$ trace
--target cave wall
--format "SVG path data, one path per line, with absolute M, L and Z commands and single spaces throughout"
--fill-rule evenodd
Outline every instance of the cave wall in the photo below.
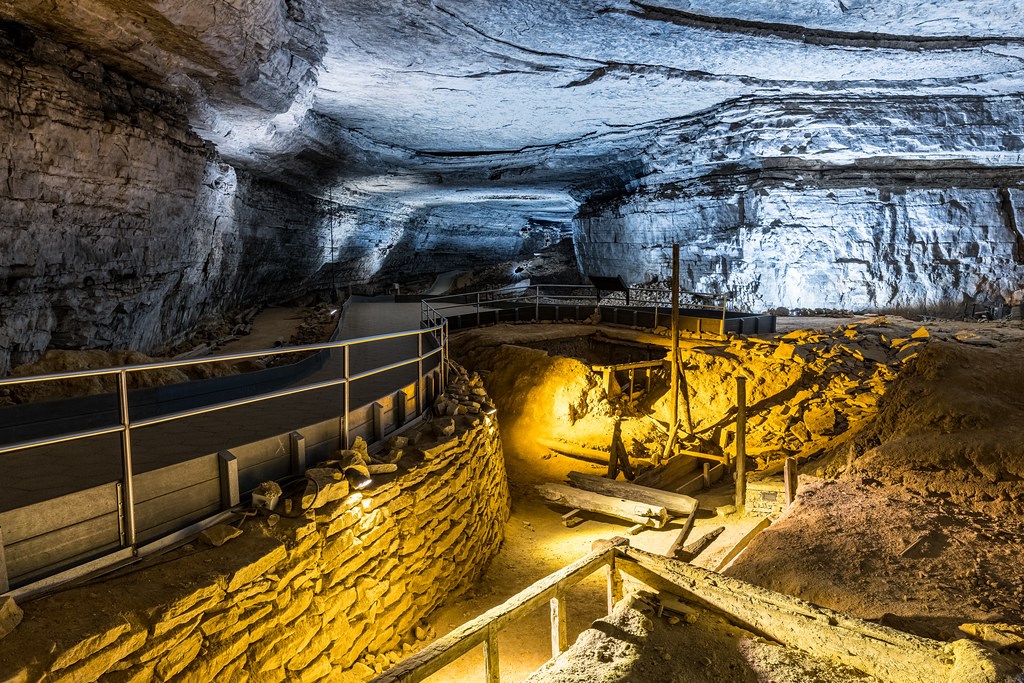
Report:
M 629 282 L 667 281 L 670 274 L 670 245 L 680 241 L 682 284 L 685 289 L 734 292 L 738 304 L 757 309 L 775 306 L 854 309 L 959 302 L 965 298 L 1011 297 L 1024 283 L 1024 175 L 1020 167 L 1024 130 L 1023 98 L 907 98 L 800 99 L 745 101 L 663 131 L 645 151 L 646 175 L 621 191 L 585 202 L 574 225 L 578 261 L 585 272 L 623 275 Z
M 564 233 L 569 234 L 575 203 L 563 192 L 555 199 L 496 199 L 485 201 L 458 201 L 459 191 L 453 189 L 451 197 L 442 202 L 426 202 L 348 191 L 339 192 L 327 200 L 320 229 L 326 256 L 330 260 L 331 229 L 333 225 L 338 282 L 374 283 L 381 285 L 406 282 L 454 270 L 475 271 L 492 265 L 524 258 L 560 242 Z M 328 275 L 325 267 L 320 276 Z
M 146 351 L 173 339 L 202 317 L 249 301 L 301 288 L 302 278 L 320 266 L 319 232 L 305 230 L 320 209 L 313 199 L 275 184 L 257 180 L 225 164 L 190 130 L 181 102 L 111 71 L 86 55 L 7 24 L 0 33 L 0 169 L 6 170 L 0 191 L 0 374 L 15 364 L 31 361 L 47 347 L 125 347 Z

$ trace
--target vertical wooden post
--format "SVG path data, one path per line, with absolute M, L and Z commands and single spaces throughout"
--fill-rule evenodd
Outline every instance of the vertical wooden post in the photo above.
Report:
M 239 505 L 240 500 L 237 458 L 229 451 L 221 451 L 218 455 L 219 476 L 221 495 L 221 507 L 223 511 Z
M 296 431 L 292 431 L 289 436 L 290 444 L 290 472 L 294 475 L 300 475 L 304 473 L 306 469 L 306 447 L 304 435 Z
M 557 597 L 550 599 L 551 640 L 552 650 L 552 658 L 557 657 L 568 648 L 567 623 L 566 615 L 565 596 L 563 592 L 558 590 Z
M 372 409 L 372 418 L 373 440 L 375 442 L 379 442 L 383 440 L 384 429 L 383 420 L 383 414 L 384 408 L 382 404 L 378 402 L 374 402 L 371 407 Z
M 746 377 L 736 376 L 737 392 L 736 441 L 735 447 L 736 459 L 736 507 L 738 514 L 744 514 L 746 482 L 745 424 L 746 402 Z
M 797 462 L 796 458 L 788 457 L 785 462 L 784 469 L 784 477 L 785 503 L 788 508 L 794 502 L 796 494 L 798 476 L 797 469 Z
M 612 613 L 614 606 L 623 596 L 623 586 L 622 579 L 615 566 L 614 555 L 613 549 L 607 567 L 606 565 L 607 579 L 607 600 L 608 614 Z
M 3 537 L 3 532 L 1 527 L 0 530 L 0 594 L 7 592 L 10 589 L 8 572 L 5 557 Z
M 703 488 L 708 490 L 711 486 L 710 475 L 710 463 L 704 461 L 702 475 L 703 479 Z
M 679 338 L 679 288 L 680 268 L 679 264 L 680 248 L 678 243 L 674 243 L 672 251 L 671 336 L 672 343 L 671 348 L 670 415 L 671 429 L 676 429 L 678 422 L 679 376 L 678 360 Z
M 488 683 L 500 683 L 499 653 L 498 648 L 497 634 L 492 625 L 488 627 L 487 639 L 484 643 L 485 671 L 485 678 Z

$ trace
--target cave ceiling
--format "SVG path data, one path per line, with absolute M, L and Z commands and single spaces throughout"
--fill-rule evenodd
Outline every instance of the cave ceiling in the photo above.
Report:
M 449 195 L 479 201 L 507 197 L 558 204 L 559 192 L 592 188 L 642 172 L 645 151 L 662 132 L 731 103 L 752 99 L 982 96 L 1020 93 L 1024 66 L 1024 2 L 961 0 L 868 2 L 863 0 L 659 0 L 657 4 L 624 0 L 489 0 L 2 0 L 0 15 L 77 47 L 151 85 L 177 92 L 190 106 L 192 125 L 229 163 L 322 193 L 341 186 L 352 192 L 392 194 L 407 201 L 436 202 Z

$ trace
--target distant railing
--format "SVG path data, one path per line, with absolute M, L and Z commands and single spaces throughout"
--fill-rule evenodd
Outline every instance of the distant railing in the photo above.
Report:
M 504 287 L 497 289 L 427 298 L 421 301 L 422 316 L 425 321 L 433 321 L 451 315 L 475 315 L 477 327 L 486 322 L 496 322 L 499 317 L 496 313 L 493 320 L 487 320 L 498 310 L 533 308 L 532 320 L 540 320 L 542 306 L 590 305 L 597 307 L 649 308 L 653 310 L 654 326 L 667 325 L 671 310 L 671 290 L 637 287 L 631 287 L 624 291 L 599 290 L 591 285 L 571 285 L 541 284 Z M 689 310 L 707 310 L 719 313 L 719 334 L 724 334 L 726 329 L 728 294 L 722 294 L 682 291 L 680 307 Z
M 0 473 L 9 474 L 1 456 L 37 448 L 69 443 L 107 435 L 120 435 L 121 468 L 117 517 L 122 551 L 111 555 L 118 559 L 133 554 L 137 541 L 135 511 L 135 479 L 133 433 L 142 428 L 334 387 L 342 388 L 338 409 L 341 417 L 340 440 L 342 448 L 351 446 L 350 415 L 353 408 L 350 388 L 354 382 L 414 365 L 417 371 L 414 394 L 416 415 L 420 415 L 430 407 L 424 395 L 424 364 L 438 354 L 442 369 L 446 360 L 447 326 L 443 318 L 432 324 L 422 325 L 421 329 L 378 335 L 357 339 L 199 358 L 158 362 L 119 367 L 0 379 L 0 387 L 111 377 L 115 377 L 118 423 L 0 445 Z M 139 419 L 132 419 L 132 393 L 129 389 L 129 377 L 142 373 L 299 354 L 324 354 L 324 365 L 331 354 L 341 351 L 339 371 L 320 368 L 310 374 L 319 375 L 316 380 L 281 389 Z M 360 371 L 352 372 L 352 349 L 414 337 L 417 351 L 389 363 Z M 0 594 L 9 589 L 4 560 L 3 530 L 0 526 Z M 68 458 L 67 467 L 73 468 L 79 458 Z

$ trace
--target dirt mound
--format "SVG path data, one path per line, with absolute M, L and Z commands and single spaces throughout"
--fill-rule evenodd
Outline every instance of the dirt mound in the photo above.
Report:
M 876 479 L 884 483 L 905 486 L 909 491 L 925 497 L 947 499 L 974 510 L 998 513 L 1024 514 L 1024 342 L 1003 343 L 997 349 L 936 341 L 928 344 L 883 399 L 878 416 L 855 440 L 855 446 L 861 454 L 851 465 L 849 475 Z

